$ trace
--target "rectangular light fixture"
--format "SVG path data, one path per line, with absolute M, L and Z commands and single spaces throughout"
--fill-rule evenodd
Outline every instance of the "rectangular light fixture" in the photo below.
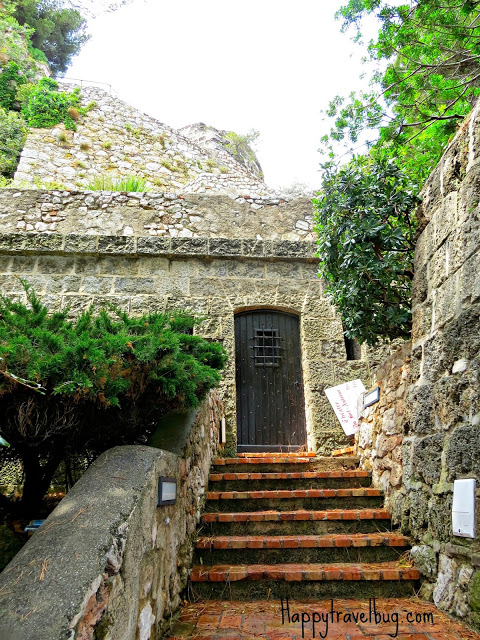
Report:
M 475 538 L 475 499 L 476 483 L 475 479 L 460 479 L 454 481 L 454 487 L 452 511 L 452 521 L 453 535 L 462 537 Z
M 381 388 L 377 387 L 376 388 L 369 392 L 364 395 L 364 408 L 366 408 L 374 404 L 379 401 L 380 393 L 380 389 Z
M 164 477 L 160 477 L 158 483 L 158 497 L 157 506 L 162 506 L 174 504 L 176 503 L 177 489 L 177 482 L 175 478 Z
M 219 440 L 220 444 L 225 444 L 226 442 L 226 422 L 225 417 L 222 417 L 221 422 L 219 433 Z

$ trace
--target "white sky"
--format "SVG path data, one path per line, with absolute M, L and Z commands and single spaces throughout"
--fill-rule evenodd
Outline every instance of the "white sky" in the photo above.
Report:
M 334 13 L 347 0 L 229 0 L 136 0 L 131 4 L 90 21 L 89 30 L 92 36 L 68 71 L 67 77 L 111 83 L 123 100 L 175 128 L 196 122 L 204 122 L 217 128 L 231 130 L 241 134 L 257 128 L 261 134 L 256 153 L 264 170 L 266 183 L 273 187 L 287 187 L 297 180 L 314 188 L 319 185 L 320 137 L 330 128 L 319 113 L 337 93 L 344 95 L 367 83 L 360 81 L 362 50 L 350 40 L 350 34 L 340 34 L 340 21 L 334 20 Z

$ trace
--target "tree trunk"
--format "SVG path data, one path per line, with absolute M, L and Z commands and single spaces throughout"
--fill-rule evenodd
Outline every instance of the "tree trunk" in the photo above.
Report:
M 44 497 L 47 492 L 53 477 L 62 459 L 64 453 L 62 448 L 50 452 L 47 462 L 41 465 L 39 456 L 34 452 L 26 450 L 21 453 L 21 458 L 23 465 L 25 478 L 21 502 L 21 510 L 31 519 L 36 517 L 40 511 Z

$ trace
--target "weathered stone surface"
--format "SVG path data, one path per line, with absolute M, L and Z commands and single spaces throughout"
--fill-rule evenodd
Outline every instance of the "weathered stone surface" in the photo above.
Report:
M 422 574 L 422 575 L 431 580 L 435 578 L 437 574 L 437 557 L 432 548 L 426 545 L 422 545 L 418 546 L 413 546 L 410 552 L 416 566 Z
M 413 465 L 417 477 L 423 479 L 426 484 L 432 485 L 438 482 L 440 478 L 441 468 L 441 457 L 443 449 L 444 437 L 442 434 L 436 434 L 419 439 L 414 445 L 413 452 Z

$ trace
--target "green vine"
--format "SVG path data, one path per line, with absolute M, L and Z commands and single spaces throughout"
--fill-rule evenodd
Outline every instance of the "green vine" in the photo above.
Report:
M 0 106 L 6 111 L 13 110 L 15 106 L 17 91 L 19 87 L 27 82 L 25 75 L 21 72 L 20 67 L 16 62 L 10 61 L 3 70 L 0 76 Z

